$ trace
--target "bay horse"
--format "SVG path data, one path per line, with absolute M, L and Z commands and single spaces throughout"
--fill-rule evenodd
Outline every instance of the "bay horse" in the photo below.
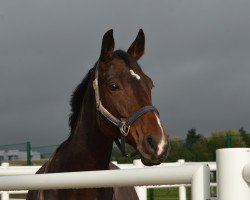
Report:
M 145 39 L 144 33 L 141 28 L 135 40 L 126 52 L 121 50 L 114 50 L 114 45 L 115 47 L 112 28 L 103 35 L 100 57 L 92 69 L 90 69 L 86 76 L 74 91 L 71 100 L 71 114 L 69 119 L 70 131 L 70 136 L 57 149 L 51 158 L 41 167 L 37 173 L 51 173 L 81 171 L 104 170 L 108 170 L 113 146 L 113 141 L 121 138 L 137 150 L 144 165 L 158 165 L 163 161 L 168 152 L 169 146 L 167 133 L 161 123 L 157 109 L 152 106 L 152 102 L 151 91 L 153 86 L 153 82 L 142 70 L 138 61 L 144 53 Z M 112 188 L 104 188 L 92 189 L 45 190 L 37 191 L 28 191 L 27 200 L 83 200 L 105 200 L 118 199 L 113 194 L 115 193 Z M 125 199 L 132 199 L 127 192 Z

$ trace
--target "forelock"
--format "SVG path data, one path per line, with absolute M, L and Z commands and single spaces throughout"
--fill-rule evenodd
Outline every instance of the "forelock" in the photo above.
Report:
M 123 60 L 128 67 L 129 65 L 129 68 L 132 68 L 132 62 L 130 54 L 129 54 L 126 52 L 122 50 L 116 50 L 114 53 L 114 57 L 117 57 Z

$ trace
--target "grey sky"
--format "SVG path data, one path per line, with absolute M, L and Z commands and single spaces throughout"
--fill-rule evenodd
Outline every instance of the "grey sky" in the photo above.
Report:
M 31 0 L 2 0 L 0 4 L 0 131 L 1 137 L 0 144 L 16 143 L 30 140 L 33 145 L 57 144 L 67 138 L 69 131 L 68 127 L 69 103 L 70 96 L 75 87 L 82 79 L 88 70 L 98 58 L 100 50 L 102 36 L 108 29 L 113 28 L 117 48 L 127 49 L 136 36 L 139 28 L 143 28 L 146 36 L 146 52 L 140 62 L 144 70 L 154 81 L 156 86 L 153 91 L 154 103 L 160 110 L 162 122 L 166 125 L 170 135 L 184 136 L 189 128 L 195 127 L 201 133 L 208 134 L 214 130 L 237 129 L 243 126 L 248 132 L 250 128 L 250 108 L 249 104 L 250 94 L 250 0 L 189 0 L 147 1 L 137 0 L 117 1 L 105 0 L 101 1 Z

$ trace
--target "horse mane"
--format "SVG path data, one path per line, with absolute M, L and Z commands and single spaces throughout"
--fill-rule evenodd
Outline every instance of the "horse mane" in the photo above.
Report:
M 75 125 L 76 125 L 78 115 L 79 115 L 82 105 L 84 96 L 88 85 L 92 74 L 94 70 L 94 68 L 91 68 L 85 76 L 82 81 L 76 88 L 71 96 L 70 104 L 71 108 L 71 113 L 69 117 L 69 124 L 71 133 L 73 133 Z
M 69 117 L 69 123 L 71 135 L 73 133 L 77 120 L 79 114 L 82 106 L 84 96 L 92 74 L 94 71 L 96 65 L 92 68 L 91 68 L 82 81 L 76 88 L 71 96 L 70 104 L 71 108 L 71 113 Z M 130 67 L 131 65 L 131 56 L 126 52 L 122 50 L 116 50 L 113 55 L 113 57 L 117 57 L 123 60 L 126 64 L 126 65 Z

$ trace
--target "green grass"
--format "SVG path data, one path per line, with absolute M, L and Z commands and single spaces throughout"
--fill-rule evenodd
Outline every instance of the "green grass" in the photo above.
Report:
M 13 160 L 15 161 L 6 161 L 8 162 L 10 166 L 27 166 L 27 161 L 17 160 Z M 47 160 L 45 159 L 43 160 L 32 160 L 32 165 L 35 166 L 40 166 L 44 164 Z
M 148 196 L 147 199 L 150 200 L 177 200 L 179 199 L 178 188 L 156 188 L 154 189 L 148 189 L 147 196 Z M 186 187 L 187 199 L 187 200 L 191 200 L 191 195 L 190 188 L 188 187 Z M 150 199 L 150 191 L 148 190 L 153 190 L 153 194 Z M 153 195 L 153 199 L 152 197 Z
M 10 194 L 10 198 L 17 199 L 26 199 L 26 194 Z

